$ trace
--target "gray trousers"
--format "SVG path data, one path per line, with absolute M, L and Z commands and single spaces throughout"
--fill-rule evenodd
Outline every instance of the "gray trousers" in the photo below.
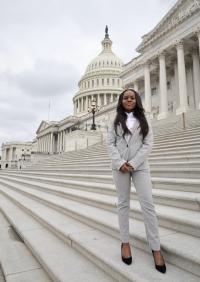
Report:
M 152 193 L 152 187 L 150 173 L 148 169 L 146 170 L 134 171 L 130 173 L 123 173 L 117 170 L 113 170 L 113 177 L 115 185 L 117 190 L 118 202 L 118 213 L 119 225 L 121 241 L 124 243 L 129 242 L 129 219 L 130 201 L 130 197 L 131 179 L 133 181 L 141 207 L 144 221 L 147 238 L 149 245 L 152 250 L 160 250 L 160 244 L 158 228 L 158 223 L 153 202 Z

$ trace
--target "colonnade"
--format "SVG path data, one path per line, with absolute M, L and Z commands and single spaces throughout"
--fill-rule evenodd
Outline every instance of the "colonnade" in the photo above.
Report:
M 89 95 L 85 96 L 83 93 L 82 97 L 76 99 L 74 103 L 74 111 L 75 115 L 82 112 L 87 111 L 90 106 L 92 101 L 95 100 L 98 106 L 100 107 L 108 104 L 107 100 L 108 101 L 109 99 L 109 103 L 113 102 L 116 98 L 119 95 L 115 93 L 104 93 L 102 94 L 97 94 Z
M 178 83 L 178 99 L 179 105 L 176 110 L 176 114 L 180 114 L 188 110 L 187 88 L 186 71 L 185 63 L 184 42 L 183 40 L 180 40 L 175 43 L 176 53 L 176 58 L 174 66 L 175 79 L 177 79 Z M 160 99 L 160 103 L 158 119 L 166 118 L 168 114 L 168 108 L 167 85 L 166 60 L 167 51 L 164 50 L 156 55 L 159 62 L 159 77 Z M 200 110 L 200 58 L 199 54 L 198 49 L 192 49 L 193 76 L 194 91 L 195 95 L 195 100 L 196 108 Z M 143 65 L 144 81 L 145 103 L 145 109 L 147 113 L 151 113 L 152 106 L 151 97 L 150 62 L 150 60 Z M 138 92 L 138 79 L 130 83 L 134 85 L 134 89 Z M 198 39 L 199 49 L 200 51 L 200 31 L 195 35 L 197 35 Z
M 51 132 L 39 137 L 38 138 L 38 146 L 37 150 L 38 152 L 51 153 L 57 153 L 65 151 L 65 131 L 63 130 L 59 132 Z

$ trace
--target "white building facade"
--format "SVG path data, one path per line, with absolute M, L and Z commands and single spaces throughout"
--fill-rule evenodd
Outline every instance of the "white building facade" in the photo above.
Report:
M 123 71 L 120 76 L 123 79 L 124 87 L 132 87 L 141 94 L 142 99 L 147 113 L 158 119 L 164 119 L 172 112 L 178 114 L 196 109 L 200 109 L 200 22 L 200 0 L 179 0 L 159 23 L 155 27 L 152 31 L 142 37 L 142 42 L 136 50 L 141 54 L 138 57 L 134 58 L 128 63 L 123 66 Z
M 10 168 L 16 168 L 20 169 L 20 165 L 22 167 L 24 164 L 30 162 L 31 158 L 32 148 L 32 142 L 6 142 L 8 143 L 3 143 L 1 148 L 2 154 L 1 165 L 1 169 Z

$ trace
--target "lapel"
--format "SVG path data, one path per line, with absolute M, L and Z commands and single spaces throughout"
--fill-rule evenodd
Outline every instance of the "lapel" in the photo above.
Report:
M 127 144 L 128 144 L 130 143 L 132 138 L 133 138 L 134 134 L 135 133 L 137 129 L 140 125 L 139 120 L 138 122 L 137 118 L 131 131 L 131 133 L 132 133 L 128 141 L 128 143 L 124 137 L 124 139 Z M 117 127 L 117 129 L 118 135 L 122 137 L 123 133 L 123 130 L 121 125 L 120 123 Z
M 133 127 L 131 131 L 132 134 L 128 142 L 128 145 L 130 143 L 134 135 L 134 134 L 140 125 L 139 121 L 136 119 L 136 120 Z

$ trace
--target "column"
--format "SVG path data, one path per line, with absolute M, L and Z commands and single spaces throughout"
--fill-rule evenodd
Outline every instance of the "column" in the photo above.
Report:
M 86 99 L 86 111 L 88 111 L 89 103 L 88 97 L 89 98 L 87 94 Z
M 160 82 L 159 80 L 160 88 L 160 107 L 159 112 L 158 119 L 163 119 L 167 117 L 168 113 L 168 108 L 167 91 L 167 85 L 166 70 L 165 53 L 161 53 L 159 56 L 159 76 Z
M 78 113 L 82 112 L 81 111 L 81 106 L 80 101 L 81 103 L 80 99 L 76 100 L 78 101 Z
M 184 113 L 182 112 L 187 112 L 188 106 L 187 97 L 187 93 L 186 76 L 185 63 L 184 52 L 183 41 L 179 41 L 176 45 L 177 50 L 178 68 L 178 75 L 179 89 L 179 93 L 180 103 L 179 107 L 176 111 L 176 115 Z
M 144 69 L 144 76 L 145 92 L 145 110 L 150 116 L 151 112 L 151 90 L 150 77 L 150 73 L 149 64 L 145 64 Z
M 200 66 L 198 50 L 193 50 L 192 54 L 193 66 L 193 77 L 194 89 L 195 107 L 196 109 L 200 109 Z
M 98 106 L 101 107 L 101 97 L 99 93 L 98 96 Z
M 197 34 L 199 45 L 199 57 L 200 55 L 200 27 L 199 25 Z
M 37 152 L 39 152 L 39 138 L 37 138 Z
M 134 81 L 134 89 L 137 93 L 139 88 L 138 85 L 138 81 L 136 81 L 138 80 Z
M 84 101 L 82 96 L 81 101 L 81 110 L 83 113 L 84 109 L 84 104 L 83 103 Z
M 58 131 L 58 135 L 57 146 L 57 153 L 59 153 L 60 149 L 60 133 Z
M 63 150 L 65 153 L 65 141 L 66 131 L 64 129 L 63 134 Z
M 107 102 L 106 99 L 106 94 L 104 94 L 104 104 L 105 106 Z
M 50 153 L 54 154 L 53 153 L 53 132 L 49 133 L 51 134 L 50 137 Z
M 113 94 L 111 92 L 110 96 L 111 94 L 110 100 L 111 104 L 113 101 Z

